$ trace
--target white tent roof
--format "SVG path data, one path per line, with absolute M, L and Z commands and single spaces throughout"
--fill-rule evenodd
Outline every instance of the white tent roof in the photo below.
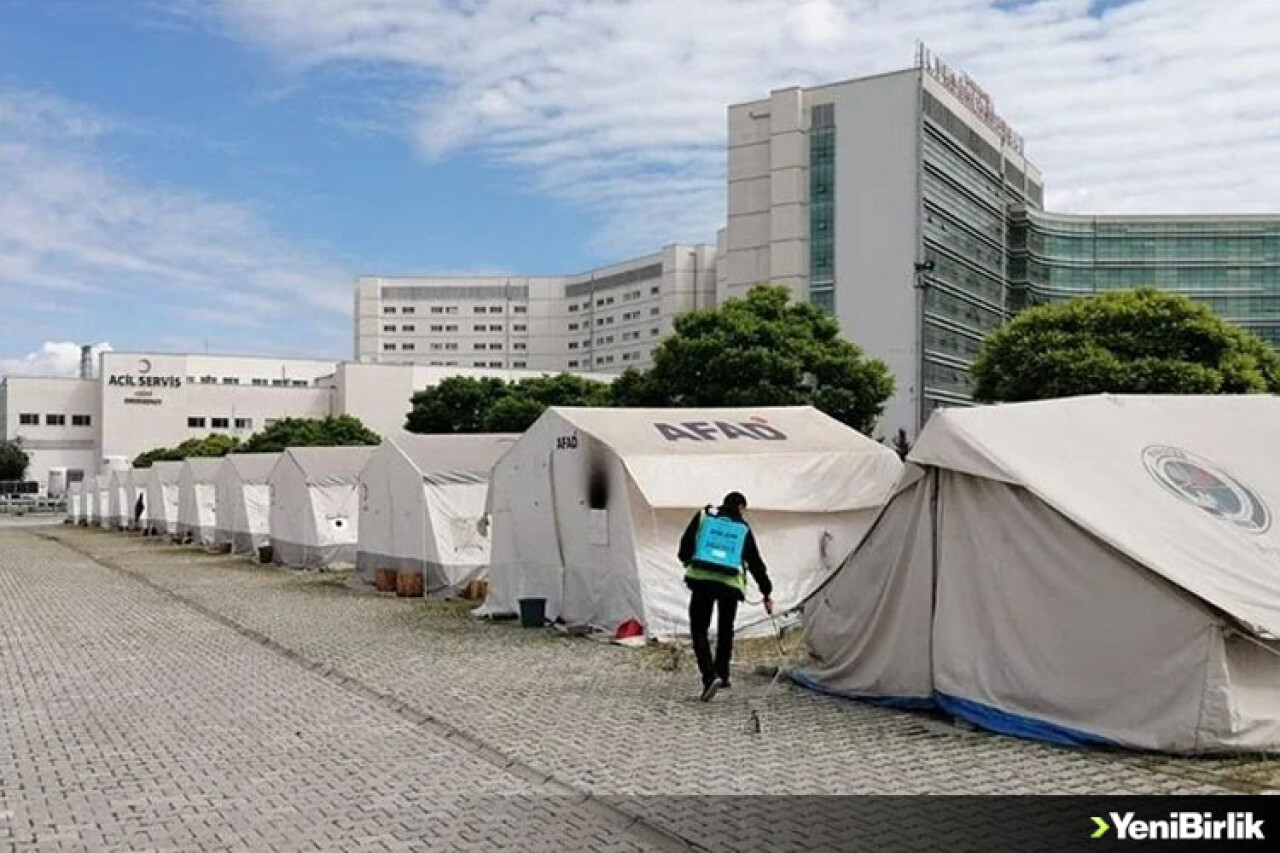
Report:
M 572 427 L 597 439 L 618 455 L 649 504 L 656 508 L 683 508 L 701 506 L 709 495 L 735 490 L 745 493 L 751 508 L 799 512 L 829 512 L 882 506 L 901 467 L 895 452 L 811 407 L 722 408 L 714 409 L 629 409 L 556 407 L 549 410 Z
M 176 484 L 180 477 L 184 462 L 178 461 L 159 461 L 154 463 L 151 467 L 159 481 L 163 483 L 167 483 Z
M 1099 396 L 936 412 L 909 455 L 913 462 L 1019 485 L 1109 545 L 1235 619 L 1260 636 L 1280 639 L 1280 534 L 1273 514 L 1280 505 L 1280 466 L 1274 465 L 1276 436 L 1280 436 L 1280 399 L 1272 396 Z
M 226 455 L 222 461 L 234 469 L 236 477 L 243 483 L 266 483 L 273 468 L 280 457 L 280 453 L 266 453 L 236 454 Z
M 482 474 L 485 480 L 496 461 L 510 449 L 519 438 L 519 434 L 493 434 L 423 435 L 403 433 L 387 440 L 400 449 L 426 479 L 444 482 L 457 477 L 472 477 Z
M 347 446 L 345 447 L 312 447 L 290 448 L 284 452 L 295 460 L 303 474 L 307 483 L 311 485 L 324 485 L 357 482 L 361 470 L 376 447 L 372 446 Z
M 189 466 L 193 480 L 197 483 L 212 483 L 215 479 L 218 468 L 223 461 L 223 457 L 190 457 L 183 464 Z

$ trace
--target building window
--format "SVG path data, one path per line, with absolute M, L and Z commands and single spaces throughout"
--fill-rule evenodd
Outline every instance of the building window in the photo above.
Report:
M 444 344 L 445 351 L 454 351 L 458 350 L 458 343 L 454 342 Z
M 430 306 L 430 313 L 435 314 L 443 314 L 445 309 L 441 306 Z
M 19 423 L 22 425 L 39 425 L 39 417 L 38 413 L 22 413 L 19 417 Z
M 650 292 L 651 295 L 658 295 L 660 292 L 660 286 L 655 285 L 651 287 Z
M 45 426 L 66 426 L 66 416 L 63 414 L 45 414 Z
M 229 419 L 224 417 L 215 417 L 211 419 L 211 429 L 228 429 L 230 423 Z
M 445 306 L 443 313 L 453 315 L 458 313 L 458 306 Z
M 579 362 L 576 360 L 569 360 L 568 363 L 568 367 L 572 368 L 576 368 L 579 366 Z
M 478 314 L 483 314 L 487 313 L 487 307 L 483 306 L 473 306 L 473 313 Z
M 503 328 L 499 323 L 498 325 L 491 325 L 487 328 L 489 332 L 502 332 Z
M 68 469 L 67 476 L 67 483 L 79 483 L 84 481 L 84 471 L 81 469 Z
M 512 307 L 513 313 L 522 314 L 527 313 L 527 306 L 517 305 Z
M 217 378 L 213 376 L 206 375 L 200 378 L 200 384 L 216 384 Z
M 489 350 L 501 350 L 503 347 L 502 343 L 491 343 L 487 346 Z
M 568 349 L 573 350 L 578 349 L 579 345 L 577 341 L 572 341 L 568 343 Z
M 660 313 L 660 308 L 656 307 L 650 308 L 650 316 L 658 316 Z
M 513 343 L 513 349 L 518 350 L 524 350 L 527 348 L 526 343 L 522 342 Z
M 578 305 L 576 303 L 568 305 L 568 311 L 571 313 L 575 313 L 579 311 Z
M 252 419 L 244 418 L 235 418 L 235 429 L 240 430 L 252 430 Z
M 389 352 L 394 351 L 398 348 L 395 343 L 383 343 L 383 350 Z
M 384 306 L 383 313 L 389 315 L 393 315 L 397 313 L 397 309 L 392 306 Z
M 411 324 L 409 325 L 401 325 L 401 332 L 406 333 L 412 333 L 416 332 L 416 326 Z
M 502 361 L 489 361 L 489 367 L 494 368 L 500 368 L 504 366 Z
M 396 325 L 392 324 L 384 324 L 381 331 L 386 332 L 393 333 L 397 331 Z
M 657 337 L 660 333 L 660 329 L 656 327 L 652 328 L 650 333 L 652 337 Z
M 473 343 L 473 350 L 483 351 L 487 349 L 486 343 Z
M 487 327 L 485 324 L 474 324 L 473 327 L 473 331 L 482 333 L 486 331 Z
M 288 385 L 287 380 L 281 379 L 273 379 L 270 383 L 272 387 L 282 387 Z M 391 345 L 391 348 L 394 349 L 394 345 Z M 386 348 L 384 345 L 384 349 Z
M 401 345 L 401 350 L 406 351 L 412 351 L 416 350 L 416 345 L 413 343 L 405 343 Z
M 438 333 L 443 332 L 443 325 L 438 324 L 430 325 L 430 331 L 434 333 Z
M 568 324 L 568 331 L 576 331 L 579 329 L 579 325 L 577 322 Z
M 236 377 L 222 377 L 222 384 L 227 385 L 240 385 L 240 380 Z
M 523 324 L 513 324 L 513 332 L 525 332 L 527 329 L 527 325 Z
M 596 325 L 598 326 L 603 326 L 605 322 L 605 318 L 601 317 L 596 319 Z
M 439 343 L 431 343 L 429 348 L 433 351 L 439 351 L 442 349 L 442 345 Z
M 270 383 L 265 379 L 259 378 L 254 378 L 251 383 L 255 386 L 266 386 Z
M 206 424 L 206 419 L 203 417 L 188 417 L 187 422 L 189 428 L 205 428 Z
M 416 313 L 415 308 L 413 307 L 401 307 L 401 314 L 406 315 L 411 315 Z
M 87 427 L 91 426 L 91 416 L 82 414 L 83 415 L 72 415 L 72 426 Z
M 527 362 L 523 361 L 516 361 L 512 363 L 513 368 L 524 368 L 527 366 Z
M 456 333 L 458 330 L 458 326 L 453 324 L 445 325 L 445 333 Z
M 304 380 L 293 380 L 290 384 L 294 387 L 308 387 L 310 383 Z

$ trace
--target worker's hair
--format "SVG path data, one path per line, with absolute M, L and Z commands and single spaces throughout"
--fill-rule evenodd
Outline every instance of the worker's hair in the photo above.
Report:
M 735 491 L 727 494 L 724 498 L 722 504 L 726 508 L 746 509 L 747 505 L 747 501 L 744 495 L 739 492 Z

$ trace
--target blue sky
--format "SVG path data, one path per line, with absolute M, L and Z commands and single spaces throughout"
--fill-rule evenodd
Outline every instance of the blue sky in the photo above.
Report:
M 809 85 L 908 65 L 917 37 L 980 81 L 1027 140 L 1027 152 L 1045 172 L 1050 207 L 1084 211 L 1258 211 L 1280 206 L 1280 172 L 1271 165 L 1280 135 L 1279 33 L 1271 0 L 698 0 L 553 0 L 3 0 L 0 4 L 0 352 L 0 373 L 71 370 L 73 342 L 108 342 L 116 349 L 203 350 L 345 357 L 350 353 L 350 285 L 356 273 L 571 272 L 680 241 L 712 240 L 724 217 L 724 106 L 792 84 Z

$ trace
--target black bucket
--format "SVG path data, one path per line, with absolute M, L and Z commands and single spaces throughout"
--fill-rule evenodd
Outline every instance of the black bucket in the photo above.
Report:
M 545 624 L 546 598 L 523 598 L 519 600 L 520 616 L 522 627 L 541 627 Z
M 268 545 L 262 545 L 264 546 L 259 546 L 257 550 L 258 560 L 260 564 L 268 564 L 272 562 L 274 556 L 272 546 Z

